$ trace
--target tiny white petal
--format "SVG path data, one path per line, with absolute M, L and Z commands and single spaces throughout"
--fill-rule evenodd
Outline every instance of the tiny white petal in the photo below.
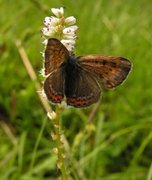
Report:
M 75 32 L 78 28 L 78 26 L 74 25 L 69 27 L 69 28 L 73 29 Z
M 42 30 L 42 33 L 45 34 L 48 30 L 45 26 Z
M 61 43 L 69 45 L 74 45 L 75 43 L 75 41 L 73 40 L 63 40 L 65 39 L 61 40 Z
M 63 31 L 63 35 L 66 35 L 73 36 L 77 33 L 76 32 L 70 29 L 65 28 Z
M 72 37 L 76 35 L 76 33 L 74 32 L 65 30 L 65 32 L 63 29 L 63 36 L 71 36 Z
M 43 58 L 45 57 L 45 56 L 44 52 L 40 52 Z
M 63 16 L 64 12 L 64 8 L 62 6 L 60 9 L 60 12 Z
M 63 29 L 63 33 L 66 34 L 75 35 L 76 33 L 76 31 L 78 27 L 76 26 L 71 26 Z
M 74 46 L 69 45 L 71 46 L 67 46 L 65 47 L 69 50 L 68 51 L 72 52 L 74 50 Z
M 45 27 L 46 26 L 50 25 L 51 21 L 51 17 L 45 17 L 44 22 Z
M 44 77 L 46 77 L 45 73 L 45 69 L 43 67 L 40 71 L 40 74 Z M 45 96 L 46 96 L 46 95 L 45 94 Z
M 47 115 L 51 120 L 54 120 L 56 118 L 56 114 L 53 110 L 52 112 L 48 112 Z
M 64 12 L 64 10 L 61 6 L 61 8 L 52 8 L 51 10 L 53 14 L 57 17 L 59 17 L 59 18 L 63 16 Z
M 63 40 L 65 39 L 61 40 L 61 42 L 69 51 L 73 51 L 75 43 L 75 40 Z
M 53 27 L 59 24 L 60 23 L 60 19 L 52 16 L 50 17 L 45 17 L 44 21 L 44 25 L 47 27 Z
M 47 45 L 48 41 L 48 39 L 45 39 L 42 43 L 45 45 Z
M 47 36 L 48 34 L 49 36 L 49 28 L 45 27 L 42 29 L 42 33 Z
M 52 27 L 45 27 L 42 29 L 42 33 L 46 36 L 53 36 L 54 34 L 54 28 Z
M 51 17 L 50 16 L 51 20 L 50 26 L 54 26 L 58 24 L 60 21 L 60 19 L 52 16 Z
M 71 17 L 67 17 L 65 20 L 65 23 L 68 27 L 68 25 L 72 25 L 76 23 L 76 18 L 73 16 L 69 16 Z
M 63 39 L 68 40 L 76 40 L 77 38 L 77 36 L 75 35 L 67 34 L 63 34 Z

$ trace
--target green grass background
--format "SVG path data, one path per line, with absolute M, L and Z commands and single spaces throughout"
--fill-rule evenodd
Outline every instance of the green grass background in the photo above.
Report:
M 119 55 L 130 59 L 133 64 L 132 71 L 123 85 L 111 91 L 103 92 L 100 106 L 91 123 L 88 123 L 89 116 L 94 106 L 84 109 L 79 109 L 69 108 L 64 111 L 62 121 L 63 130 L 69 144 L 69 148 L 66 155 L 66 164 L 72 179 L 107 180 L 137 180 L 152 179 L 152 57 L 152 0 L 113 0 L 109 1 L 105 0 L 42 0 L 8 0 L 6 1 L 0 0 L 0 179 L 25 180 L 57 179 L 59 172 L 56 167 L 56 157 L 51 150 L 54 145 L 49 133 L 53 131 L 52 123 L 48 119 L 45 111 L 37 95 L 34 83 L 30 78 L 23 64 L 14 41 L 17 38 L 21 40 L 26 52 L 37 75 L 39 80 L 42 81 L 39 71 L 42 67 L 42 58 L 40 53 L 43 49 L 42 40 L 40 32 L 43 26 L 44 17 L 51 15 L 50 8 L 64 6 L 67 17 L 72 15 L 76 17 L 79 28 L 76 49 L 76 55 L 90 54 Z M 34 153 L 34 148 L 38 139 L 40 140 Z

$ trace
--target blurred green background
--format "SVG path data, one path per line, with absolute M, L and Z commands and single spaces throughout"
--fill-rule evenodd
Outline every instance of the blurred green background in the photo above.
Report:
M 92 119 L 91 116 L 95 105 L 85 109 L 79 109 L 69 108 L 64 111 L 62 115 L 62 120 L 63 132 L 67 139 L 66 150 L 66 163 L 71 179 L 110 180 L 135 180 L 152 179 L 152 57 L 152 0 L 139 0 L 135 1 L 129 0 L 88 0 L 84 1 L 80 0 L 28 0 L 24 1 L 10 0 L 5 1 L 0 0 L 0 179 L 26 180 L 57 179 L 59 172 L 56 167 L 56 157 L 51 150 L 54 146 L 50 134 L 53 130 L 52 123 L 47 119 L 47 115 L 40 101 L 36 91 L 35 84 L 29 76 L 24 66 L 18 50 L 15 44 L 16 39 L 20 39 L 37 76 L 40 83 L 43 79 L 39 72 L 42 67 L 42 57 L 40 53 L 43 49 L 42 40 L 40 31 L 43 26 L 43 21 L 46 16 L 52 15 L 49 8 L 65 6 L 65 12 L 66 16 L 75 16 L 79 27 L 76 49 L 76 55 L 92 54 L 117 55 L 130 59 L 133 64 L 132 71 L 123 85 L 111 91 L 104 91 L 100 105 Z

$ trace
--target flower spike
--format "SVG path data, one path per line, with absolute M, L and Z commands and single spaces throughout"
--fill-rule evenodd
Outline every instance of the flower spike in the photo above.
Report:
M 51 10 L 54 15 L 55 16 L 45 17 L 44 22 L 44 26 L 42 30 L 42 34 L 44 35 L 45 39 L 54 38 L 55 38 L 61 41 L 66 48 L 70 51 L 73 51 L 75 46 L 75 42 L 77 38 L 76 33 L 78 26 L 74 25 L 76 22 L 76 18 L 72 16 L 66 17 L 65 19 L 64 15 L 64 11 L 63 7 L 59 8 L 52 8 Z M 48 41 L 43 41 L 46 42 Z

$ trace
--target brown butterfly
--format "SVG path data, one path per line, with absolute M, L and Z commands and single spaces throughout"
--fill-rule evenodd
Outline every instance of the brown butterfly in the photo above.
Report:
M 68 51 L 64 45 L 58 40 L 54 38 L 50 38 L 48 41 L 45 52 L 45 65 L 44 63 L 45 70 L 45 74 L 47 77 L 44 83 L 44 90 L 47 97 L 52 103 L 61 103 L 65 98 L 67 105 L 78 107 L 85 107 L 90 105 L 98 101 L 100 97 L 102 87 L 108 89 L 116 87 L 121 84 L 126 78 L 131 68 L 131 64 L 129 60 L 121 57 L 105 56 L 89 55 L 76 57 Z

